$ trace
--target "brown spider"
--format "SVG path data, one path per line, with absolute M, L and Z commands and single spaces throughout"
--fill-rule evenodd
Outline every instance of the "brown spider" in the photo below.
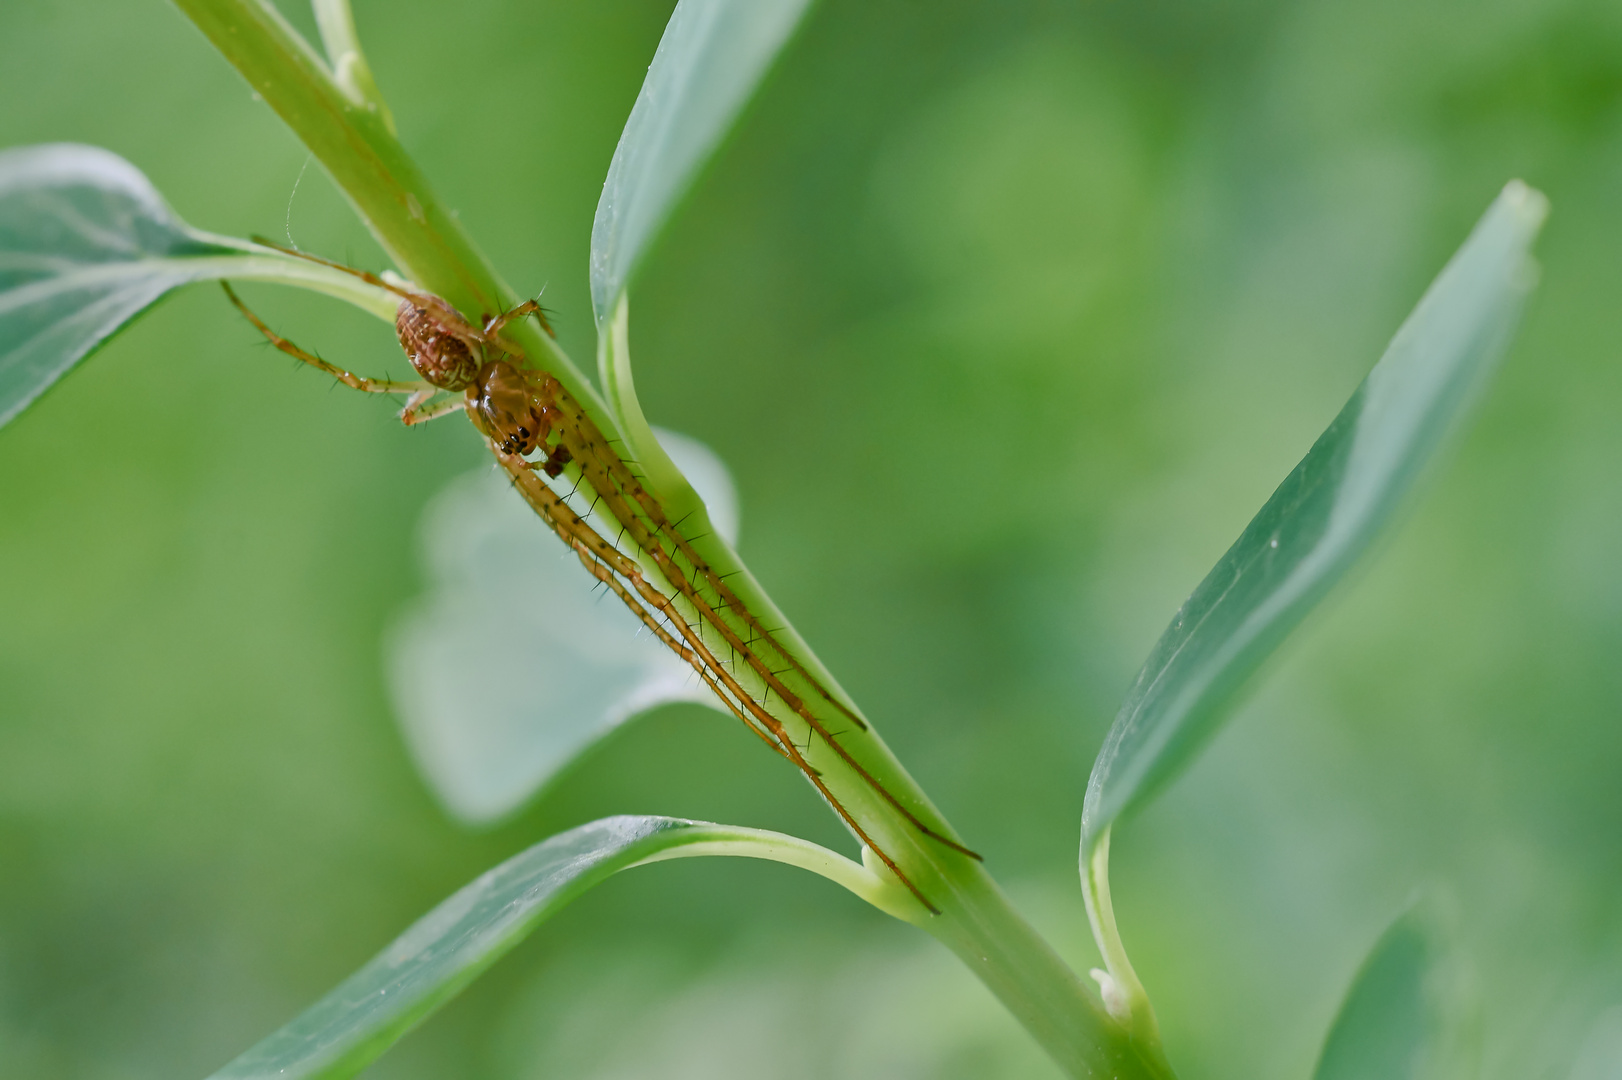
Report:
M 331 375 L 352 388 L 366 392 L 410 395 L 399 417 L 409 426 L 464 409 L 483 433 L 504 453 L 524 458 L 543 446 L 561 417 L 556 409 L 551 378 L 524 371 L 522 350 L 500 334 L 507 325 L 533 314 L 549 335 L 553 332 L 537 300 L 528 300 L 495 317 L 486 316 L 481 327 L 475 326 L 447 301 L 431 293 L 397 285 L 371 273 L 301 252 L 266 244 L 285 253 L 348 273 L 400 297 L 395 323 L 399 343 L 423 382 L 383 380 L 356 375 L 304 350 L 273 331 L 249 309 L 226 282 L 221 284 L 230 300 L 276 348 Z M 549 451 L 542 470 L 556 478 L 572 459 L 569 449 L 561 443 Z M 453 396 L 432 401 L 443 390 Z
M 299 348 L 270 329 L 222 282 L 229 299 L 275 347 L 360 391 L 409 395 L 399 416 L 408 426 L 461 410 L 468 414 L 525 500 L 580 558 L 586 569 L 616 593 L 656 636 L 692 666 L 697 675 L 752 732 L 800 769 L 856 834 L 933 914 L 937 909 L 835 796 L 787 730 L 766 705 L 768 695 L 783 701 L 846 764 L 923 834 L 975 860 L 981 856 L 928 825 L 866 769 L 812 707 L 817 698 L 865 733 L 869 726 L 851 707 L 838 699 L 757 617 L 666 516 L 662 506 L 555 376 L 527 367 L 522 350 L 501 334 L 514 321 L 534 315 L 550 336 L 551 329 L 537 301 L 526 301 L 475 326 L 442 297 L 387 281 L 377 275 L 262 241 L 268 247 L 348 273 L 401 298 L 394 323 L 400 344 L 423 381 L 404 382 L 360 377 Z M 534 473 L 557 478 L 571 463 L 622 532 L 651 560 L 671 591 L 662 591 L 637 561 L 620 550 Z M 739 682 L 733 668 L 749 671 L 765 688 L 754 694 Z M 729 655 L 724 664 L 711 644 Z M 675 602 L 678 597 L 690 607 L 686 613 Z

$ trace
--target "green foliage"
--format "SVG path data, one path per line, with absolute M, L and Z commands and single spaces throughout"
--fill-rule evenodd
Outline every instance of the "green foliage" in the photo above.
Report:
M 1083 810 L 1080 867 L 1089 919 L 1108 971 L 1100 980 L 1106 1003 L 1145 1046 L 1160 1047 L 1160 1035 L 1153 1008 L 1121 941 L 1109 885 L 1109 830 L 1120 815 L 1146 801 L 1197 754 L 1223 720 L 1238 689 L 1388 525 L 1432 455 L 1458 427 L 1502 353 L 1536 273 L 1529 251 L 1547 213 L 1547 200 L 1517 181 L 1505 189 L 1405 322 L 1381 359 L 1317 442 L 1178 612 L 1144 665 L 1093 766 Z
M 1436 450 L 1457 430 L 1504 350 L 1537 271 L 1528 253 L 1548 210 L 1545 198 L 1517 182 L 1507 187 L 1398 332 L 1388 350 L 1319 439 L 1176 614 L 1139 673 L 1092 770 L 1083 813 L 1083 867 L 1096 840 L 1116 819 L 1154 794 L 1202 748 L 1225 716 L 1235 692 L 1380 535 Z
M 14 418 L 71 368 L 174 288 L 197 281 L 236 278 L 293 284 L 339 296 L 392 321 L 395 303 L 383 292 L 343 274 L 249 243 L 199 232 L 177 218 L 138 170 L 112 153 L 92 147 L 61 144 L 0 151 L 0 426 Z
M 1443 1055 L 1455 1033 L 1448 1029 L 1452 1017 L 1441 985 L 1442 945 L 1435 925 L 1423 907 L 1416 907 L 1397 919 L 1375 943 L 1348 990 L 1324 1046 L 1312 1080 L 1426 1080 L 1444 1075 Z
M 797 838 L 680 819 L 620 816 L 590 823 L 553 837 L 491 869 L 431 911 L 352 976 L 294 1020 L 217 1073 L 212 1080 L 271 1080 L 275 1078 L 341 1078 L 355 1075 L 564 905 L 616 872 L 641 863 L 694 854 L 765 858 L 802 865 L 841 880 L 902 917 L 916 917 L 908 898 L 869 873 Z
M 1174 674 L 1187 695 L 1143 706 L 1171 735 L 1117 752 L 1105 820 L 1170 794 L 1117 848 L 1132 930 L 1179 1064 L 1213 1078 L 1306 1076 L 1354 928 L 1432 867 L 1465 880 L 1495 1003 L 1501 1075 L 1571 1058 L 1527 1048 L 1568 1038 L 1608 991 L 1606 917 L 1617 875 L 1591 853 L 1614 829 L 1615 484 L 1615 389 L 1606 317 L 1616 285 L 1611 103 L 1622 47 L 1596 6 L 1479 12 L 1468 35 L 1430 7 L 1240 9 L 1161 21 L 1109 11 L 829 9 L 754 124 L 636 276 L 642 385 L 650 413 L 701 433 L 735 462 L 750 508 L 752 553 L 891 737 L 1022 895 L 1064 897 L 1044 924 L 1083 968 L 1072 888 L 1052 866 L 1075 817 L 1065 798 L 1157 621 L 1306 443 L 1492 186 L 1523 174 L 1557 198 L 1548 288 L 1525 351 L 1439 497 L 1350 604 L 1338 605 L 1185 783 L 1166 789 L 1230 709 L 1241 681 L 1309 603 L 1213 607 L 1211 648 Z M 354 403 L 220 352 L 252 337 L 200 292 L 164 311 L 5 436 L 5 548 L 0 850 L 15 883 L 0 904 L 0 1070 L 43 1076 L 201 1073 L 289 1013 L 458 880 L 569 823 L 636 806 L 829 830 L 814 806 L 756 780 L 757 761 L 702 712 L 671 709 L 583 756 L 586 713 L 556 718 L 565 690 L 538 696 L 490 674 L 532 661 L 553 607 L 510 585 L 533 566 L 480 565 L 455 673 L 474 721 L 543 715 L 575 768 L 501 832 L 453 835 L 423 801 L 393 741 L 374 667 L 378 633 L 415 587 L 400 537 L 432 485 L 470 460 L 454 441 L 353 422 Z M 719 872 L 622 883 L 379 1066 L 379 1075 L 638 1075 L 660 1072 L 818 1077 L 815 999 L 778 1030 L 749 1009 L 781 978 L 847 1003 L 877 993 L 841 955 L 890 942 L 820 896 Z M 361 56 L 346 5 L 321 2 L 316 11 L 338 99 L 393 138 L 378 82 L 390 90 L 412 149 L 453 198 L 426 206 L 436 228 L 461 212 L 493 257 L 560 310 L 562 337 L 589 351 L 585 227 L 613 136 L 660 28 L 619 8 L 458 13 L 456 51 L 441 12 L 404 5 L 363 23 L 381 78 Z M 94 138 L 138 159 L 191 216 L 247 233 L 296 224 L 360 265 L 378 261 L 316 172 L 287 206 L 303 157 L 240 94 L 131 15 L 75 21 L 74 48 L 120 38 L 82 66 L 8 54 L 6 142 Z M 873 1075 L 1033 1075 L 1012 1025 L 971 1045 L 930 996 L 884 981 L 893 1010 Z M 669 992 L 636 1006 L 650 1023 L 574 1024 L 617 1005 L 608 976 L 589 1002 L 561 995 L 559 972 L 641 972 L 665 949 Z M 770 1050 L 751 1060 L 693 1018 L 721 954 L 735 992 L 725 1001 Z M 303 342 L 385 363 L 386 334 L 357 335 L 293 300 L 286 322 Z M 624 344 L 604 350 L 604 397 L 642 424 Z M 1447 423 L 1427 423 L 1375 503 L 1376 528 Z M 524 124 L 492 153 L 493 101 L 518 103 Z M 1581 1076 L 1603 1074 L 1614 1022 L 1578 1055 Z M 378 233 L 402 266 L 423 253 L 384 227 Z M 1401 1003 L 1413 979 L 1347 1001 Z M 44 35 L 23 3 L 0 23 Z M 599 1031 L 597 1045 L 566 1059 L 576 1030 Z M 128 59 L 143 92 L 111 93 Z
M 622 288 L 599 350 L 612 387 L 613 419 L 562 353 L 551 333 L 507 314 L 498 338 L 491 318 L 514 307 L 507 290 L 417 174 L 363 60 L 351 19 L 339 0 L 317 11 L 332 59 L 329 67 L 272 6 L 253 0 L 183 0 L 183 8 L 323 162 L 394 256 L 436 297 L 420 302 L 418 315 L 442 323 L 424 342 L 457 340 L 476 365 L 447 406 L 423 406 L 430 415 L 468 414 L 528 505 L 745 725 L 800 771 L 860 843 L 867 868 L 853 891 L 884 911 L 923 926 L 962 957 L 1067 1072 L 1087 1075 L 1104 1068 L 1130 1076 L 1165 1076 L 1163 1062 L 1142 1057 L 1069 969 L 1004 898 L 974 852 L 961 842 L 741 563 L 651 431 L 636 401 L 629 372 L 628 303 Z M 638 197 L 647 171 L 689 173 L 709 149 L 795 20 L 759 19 L 761 8 L 698 5 L 678 12 L 665 62 L 653 71 L 655 105 L 634 128 L 622 177 L 630 259 L 671 204 L 675 188 L 654 180 L 651 201 Z M 474 802 L 472 817 L 501 813 L 556 767 L 545 760 L 506 780 L 496 804 Z M 746 60 L 735 70 L 709 60 L 702 77 L 689 78 L 713 46 L 740 51 Z M 401 417 L 407 424 L 441 384 L 391 385 L 414 394 Z M 430 978 L 425 1000 L 460 988 L 454 972 Z M 252 314 L 249 320 L 286 351 L 331 372 L 338 370 L 282 342 Z M 514 448 L 522 435 L 531 451 L 550 445 L 543 460 L 525 462 Z M 589 709 L 570 726 L 602 726 L 601 709 Z M 583 751 L 591 739 L 564 740 L 563 759 Z M 454 646 L 424 658 L 429 663 L 457 662 Z M 626 673 L 578 671 L 589 682 Z M 467 660 L 480 673 L 493 658 L 477 654 Z M 673 78 L 696 93 L 675 93 L 665 82 Z M 556 689 L 541 681 L 529 693 L 549 695 Z M 23 311 L 37 299 L 20 289 Z M 654 147 L 644 163 L 637 147 Z M 659 100 L 669 91 L 674 112 Z
M 593 307 L 599 327 L 608 320 L 675 204 L 726 133 L 804 13 L 810 0 L 680 0 L 673 12 L 611 162 L 593 225 L 590 273 Z
M 628 290 L 635 272 L 704 162 L 716 149 L 802 17 L 810 0 L 681 0 L 674 9 L 610 163 L 593 222 L 589 271 L 592 306 L 597 327 L 599 375 L 632 457 L 676 517 L 695 516 L 697 535 L 713 531 L 704 524 L 706 507 L 653 434 L 636 395 L 630 360 Z

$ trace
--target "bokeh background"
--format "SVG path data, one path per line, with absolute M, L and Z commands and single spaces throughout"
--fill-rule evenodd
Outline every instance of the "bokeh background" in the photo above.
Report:
M 1398 536 L 1287 647 L 1206 756 L 1115 841 L 1116 906 L 1183 1076 L 1219 1080 L 1303 1079 L 1359 957 L 1417 887 L 1451 896 L 1488 1077 L 1612 1080 L 1622 1071 L 1622 218 L 1622 8 L 1605 0 L 823 1 L 666 236 L 633 294 L 639 385 L 653 421 L 704 439 L 732 464 L 743 496 L 742 553 L 1021 905 L 1081 964 L 1093 963 L 1074 873 L 1086 771 L 1134 671 L 1175 608 L 1338 409 L 1429 280 L 1506 179 L 1521 176 L 1552 197 L 1541 288 L 1492 395 Z M 406 432 L 381 402 L 347 394 L 267 351 L 211 287 L 167 301 L 0 434 L 0 1076 L 134 1079 L 202 1076 L 284 1021 L 471 876 L 550 833 L 611 812 L 665 813 L 785 829 L 851 848 L 807 786 L 735 726 L 691 705 L 665 708 L 623 730 L 506 826 L 473 834 L 451 824 L 414 773 L 387 706 L 380 641 L 422 585 L 415 528 L 423 505 L 481 454 L 458 421 Z M 941 949 L 822 881 L 779 866 L 698 859 L 625 874 L 573 905 L 380 1063 L 377 1077 L 1054 1077 L 1020 1031 Z M 569 350 L 592 356 L 585 256 L 599 183 L 671 5 L 668 0 L 355 0 L 358 22 L 406 143 L 511 282 L 545 292 Z M 200 228 L 271 235 L 376 268 L 382 256 L 324 177 L 302 149 L 176 11 L 157 0 L 7 0 L 0 8 L 0 146 L 71 139 L 125 154 Z M 385 329 L 330 302 L 258 291 L 254 302 L 290 336 L 366 371 L 404 366 Z

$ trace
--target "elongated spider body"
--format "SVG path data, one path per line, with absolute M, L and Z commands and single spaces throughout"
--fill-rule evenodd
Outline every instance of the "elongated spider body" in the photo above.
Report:
M 501 342 L 498 331 L 528 304 L 487 322 L 484 332 L 476 332 L 446 300 L 429 294 L 401 299 L 395 323 L 399 343 L 416 371 L 434 387 L 450 392 L 465 391 L 465 408 L 480 430 L 505 453 L 525 458 L 545 444 L 551 430 L 547 397 L 537 389 L 545 378 L 532 376 L 504 359 L 486 359 L 492 355 L 514 356 Z M 559 464 L 548 474 L 556 476 L 563 466 Z
M 668 518 L 660 502 L 556 377 L 528 366 L 521 348 L 501 335 L 508 324 L 532 315 L 551 333 L 537 300 L 530 300 L 474 324 L 442 297 L 298 251 L 278 250 L 352 274 L 401 298 L 394 323 L 399 342 L 422 381 L 400 382 L 358 376 L 296 346 L 270 329 L 222 282 L 231 301 L 279 349 L 365 392 L 409 395 L 400 416 L 408 426 L 464 410 L 528 504 L 579 557 L 589 572 L 618 595 L 652 633 L 685 660 L 722 704 L 777 753 L 791 761 L 821 793 L 853 832 L 933 914 L 937 909 L 837 797 L 807 757 L 810 741 L 802 748 L 767 703 L 775 698 L 794 713 L 828 748 L 921 833 L 974 860 L 981 856 L 928 824 L 886 788 L 841 742 L 828 709 L 864 733 L 868 724 L 839 698 L 759 619 Z M 665 584 L 650 580 L 641 563 L 597 531 L 585 516 L 535 474 L 557 478 L 571 465 L 622 538 L 643 554 Z

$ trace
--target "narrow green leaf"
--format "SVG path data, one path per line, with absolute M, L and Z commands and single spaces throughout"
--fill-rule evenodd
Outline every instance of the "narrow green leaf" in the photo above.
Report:
M 613 874 L 631 866 L 678 857 L 705 855 L 756 857 L 796 865 L 828 877 L 894 916 L 911 921 L 923 916 L 922 909 L 898 882 L 799 838 L 758 830 L 662 817 L 619 816 L 592 822 L 548 839 L 492 869 L 447 899 L 314 1006 L 215 1074 L 211 1080 L 286 1080 L 353 1076 L 571 900 Z
M 1505 347 L 1536 273 L 1528 251 L 1548 210 L 1542 194 L 1514 181 L 1500 195 L 1400 329 L 1388 350 L 1333 422 L 1178 612 L 1139 674 L 1093 768 L 1083 806 L 1083 872 L 1089 850 L 1118 816 L 1145 801 L 1190 760 L 1219 726 L 1237 690 L 1389 523 L 1417 477 L 1449 433 L 1457 429 Z
M 1416 1080 L 1433 1077 L 1442 1067 L 1449 1036 L 1448 1010 L 1436 976 L 1442 950 L 1431 922 L 1415 909 L 1398 918 L 1377 942 L 1357 974 L 1326 1039 L 1313 1080 Z
M 599 327 L 605 322 L 672 207 L 720 141 L 801 18 L 809 0 L 680 0 L 670 19 L 610 165 L 593 227 L 590 270 L 593 305 Z
M 337 296 L 391 321 L 397 303 L 384 292 L 348 275 L 250 243 L 197 231 L 176 217 L 136 167 L 108 151 L 88 146 L 56 144 L 0 151 L 0 426 L 16 416 L 73 366 L 171 290 L 190 282 L 213 279 L 264 280 L 296 285 Z

